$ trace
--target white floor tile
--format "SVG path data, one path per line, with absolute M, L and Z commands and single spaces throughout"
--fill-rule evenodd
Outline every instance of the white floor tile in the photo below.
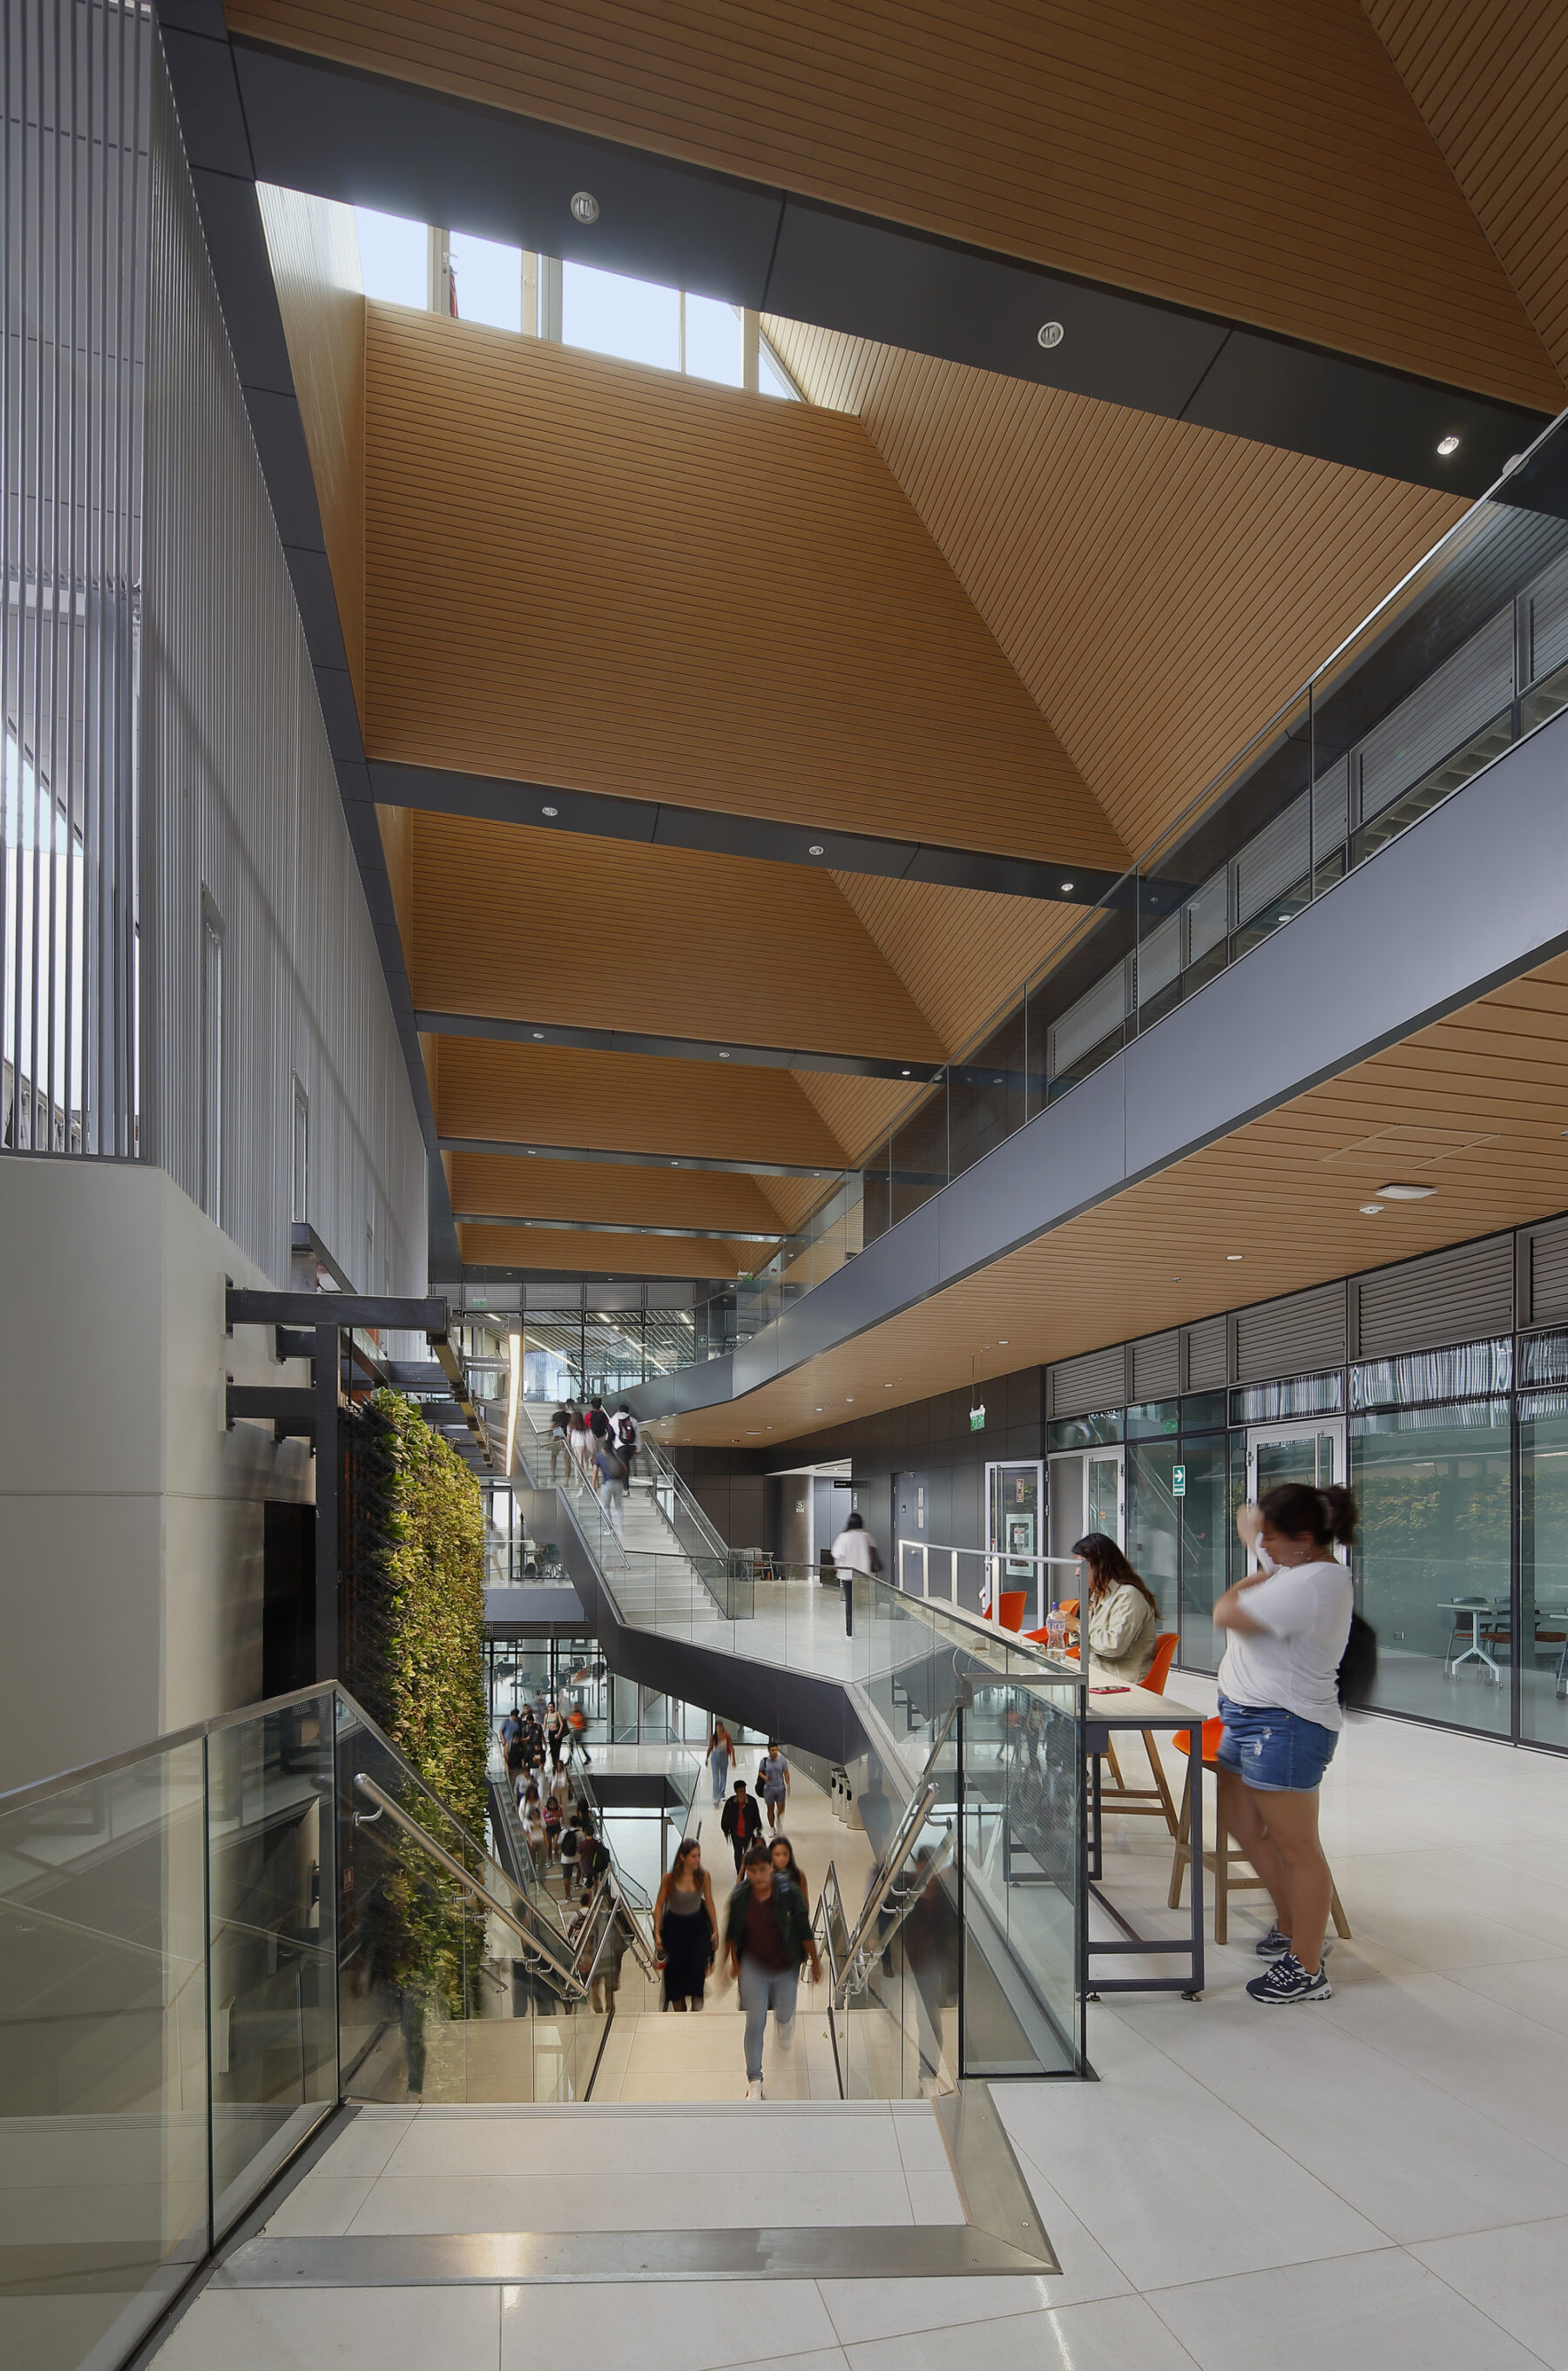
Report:
M 840 2173 L 826 2168 L 805 2172 L 712 2169 L 678 2175 L 605 2173 L 566 2176 L 386 2176 L 376 2181 L 350 2226 L 354 2234 L 494 2231 L 684 2230 L 696 2226 L 743 2228 L 770 2223 L 787 2226 L 907 2225 L 912 2220 L 908 2188 L 902 2171 Z
M 847 2346 L 850 2371 L 1192 2371 L 1191 2359 L 1142 2298 L 1130 2296 L 1055 2309 L 1049 2308 Z
M 339 2176 L 377 2175 L 385 2170 L 392 2156 L 409 2134 L 418 2126 L 422 2111 L 412 2111 L 395 2116 L 377 2116 L 373 2111 L 362 2111 L 336 2138 L 319 2162 L 319 2170 Z
M 542 2364 L 569 2364 L 572 2371 L 726 2371 L 726 2366 L 797 2359 L 798 2371 L 816 2371 L 815 2355 L 827 2349 L 830 2359 L 822 2371 L 843 2371 L 831 2324 L 814 2282 L 741 2282 L 511 2287 L 502 2292 L 500 2371 L 536 2371 Z
M 830 2105 L 818 2116 L 753 2121 L 735 2117 L 598 2115 L 489 2120 L 428 2109 L 402 2140 L 385 2169 L 391 2177 L 643 2175 L 677 2180 L 699 2179 L 707 2172 L 837 2170 L 896 2175 L 902 2160 L 891 2118 L 834 2115 Z
M 1468 2300 L 1555 2371 L 1568 2371 L 1568 2217 L 1490 2230 L 1414 2247 L 1411 2251 L 1444 2284 Z
M 328 2366 L 364 2366 L 364 2371 L 491 2371 L 500 2360 L 500 2292 L 494 2288 L 463 2287 L 232 2291 L 213 2285 L 199 2296 L 156 2357 L 159 2371 L 328 2371 Z
M 1539 2371 L 1538 2360 L 1482 2313 L 1468 2305 L 1403 2250 L 1391 2250 L 1156 2292 L 1148 2300 L 1202 2371 Z
M 374 2175 L 343 2175 L 316 2170 L 307 2175 L 270 2215 L 265 2228 L 269 2238 L 332 2237 L 345 2233 L 374 2186 Z
M 913 2221 L 918 2225 L 932 2226 L 963 2224 L 966 2220 L 963 2204 L 950 2169 L 931 2171 L 912 2170 L 905 2176 Z

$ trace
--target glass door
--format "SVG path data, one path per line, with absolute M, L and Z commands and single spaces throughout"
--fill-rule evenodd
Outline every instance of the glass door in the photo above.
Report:
M 1086 1450 L 1060 1452 L 1050 1459 L 1049 1556 L 1064 1562 L 1050 1567 L 1045 1577 L 1047 1602 L 1074 1598 L 1078 1588 L 1071 1565 L 1075 1542 L 1096 1531 L 1112 1539 L 1120 1548 L 1125 1546 L 1125 1494 L 1124 1452 L 1121 1446 L 1097 1446 Z
M 990 1463 L 987 1467 L 988 1543 L 991 1553 L 988 1575 L 993 1603 L 1000 1592 L 1023 1590 L 1028 1594 L 1022 1629 L 1039 1627 L 1044 1619 L 1039 1585 L 1040 1571 L 1036 1560 L 1043 1553 L 1044 1472 L 1040 1461 L 1013 1463 Z
M 1291 1482 L 1317 1487 L 1342 1484 L 1346 1476 L 1345 1423 L 1342 1417 L 1321 1417 L 1291 1422 L 1277 1422 L 1250 1428 L 1247 1440 L 1247 1498 L 1256 1502 L 1273 1488 Z M 1336 1548 L 1338 1559 L 1348 1563 L 1348 1552 Z M 1249 1571 L 1257 1571 L 1257 1560 L 1249 1556 Z

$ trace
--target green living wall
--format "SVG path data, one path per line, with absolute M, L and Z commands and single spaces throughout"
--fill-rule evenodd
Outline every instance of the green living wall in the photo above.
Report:
M 485 1834 L 487 1723 L 484 1686 L 484 1516 L 478 1479 L 409 1401 L 384 1390 L 362 1406 L 350 1448 L 345 1586 L 344 1673 L 349 1689 L 475 1838 Z

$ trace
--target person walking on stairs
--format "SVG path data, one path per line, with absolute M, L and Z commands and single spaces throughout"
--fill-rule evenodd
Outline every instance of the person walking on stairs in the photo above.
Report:
M 568 1438 L 573 1420 L 573 1411 L 563 1403 L 554 1409 L 551 1421 L 551 1459 L 550 1478 L 552 1486 L 556 1485 L 559 1474 L 563 1471 L 569 1452 Z
M 787 2051 L 793 2044 L 800 1965 L 808 1959 L 814 1981 L 820 1981 L 821 1968 L 804 1901 L 797 1889 L 778 1878 L 767 1850 L 759 1843 L 747 1851 L 740 1882 L 731 1896 L 726 1919 L 726 1939 L 730 1971 L 737 1980 L 745 2019 L 744 2048 L 749 2099 L 763 2099 L 762 2055 L 767 2013 L 772 2008 L 779 2046 Z
M 775 1831 L 784 1820 L 790 1783 L 790 1767 L 776 1741 L 770 1740 L 767 1751 L 760 1764 L 759 1775 L 760 1788 L 770 1831 Z
M 713 1805 L 715 1811 L 723 1805 L 728 1780 L 728 1773 L 734 1749 L 731 1736 L 722 1720 L 715 1720 L 707 1744 L 707 1757 L 713 1789 Z
M 699 1840 L 688 1836 L 678 1847 L 672 1867 L 661 1881 L 654 1910 L 653 1923 L 656 1945 L 663 1962 L 664 2007 L 678 2012 L 699 2011 L 703 2007 L 706 1977 L 717 1953 L 718 1933 L 709 1876 L 702 1865 Z
M 745 1780 L 737 1778 L 730 1800 L 726 1804 L 721 1821 L 721 1831 L 731 1843 L 738 1878 L 749 1847 L 760 1837 L 761 1826 L 761 1810 L 754 1798 L 749 1794 Z
M 607 1438 L 596 1443 L 594 1457 L 600 1503 L 607 1521 L 618 1538 L 623 1541 L 623 1511 L 629 1469 L 611 1439 Z

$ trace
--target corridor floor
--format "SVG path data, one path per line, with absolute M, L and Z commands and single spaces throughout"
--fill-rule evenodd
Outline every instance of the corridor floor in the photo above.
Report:
M 1350 1729 L 1324 1790 L 1324 1833 L 1355 1937 L 1334 1952 L 1332 2002 L 1285 2013 L 1259 2010 L 1243 1995 L 1261 1914 L 1234 1903 L 1231 1946 L 1214 1953 L 1203 2001 L 1135 1999 L 1089 2009 L 1089 2047 L 1099 2082 L 993 2087 L 1063 2269 L 1061 2276 L 362 2291 L 203 2296 L 162 2353 L 159 2371 L 307 2371 L 331 2362 L 390 2371 L 518 2371 L 526 2359 L 566 2356 L 578 2371 L 728 2371 L 792 2362 L 797 2371 L 1568 2371 L 1568 1778 L 1562 1763 L 1446 1733 L 1367 1718 Z M 680 2211 L 696 2220 L 728 2213 L 726 2192 L 761 2217 L 770 2179 L 752 2152 L 803 2177 L 822 2199 L 833 2195 L 839 2120 L 785 2102 L 722 2110 L 700 2170 L 679 2183 Z M 1115 1898 L 1160 1923 L 1169 1846 L 1151 1822 L 1129 1823 L 1107 1867 Z

